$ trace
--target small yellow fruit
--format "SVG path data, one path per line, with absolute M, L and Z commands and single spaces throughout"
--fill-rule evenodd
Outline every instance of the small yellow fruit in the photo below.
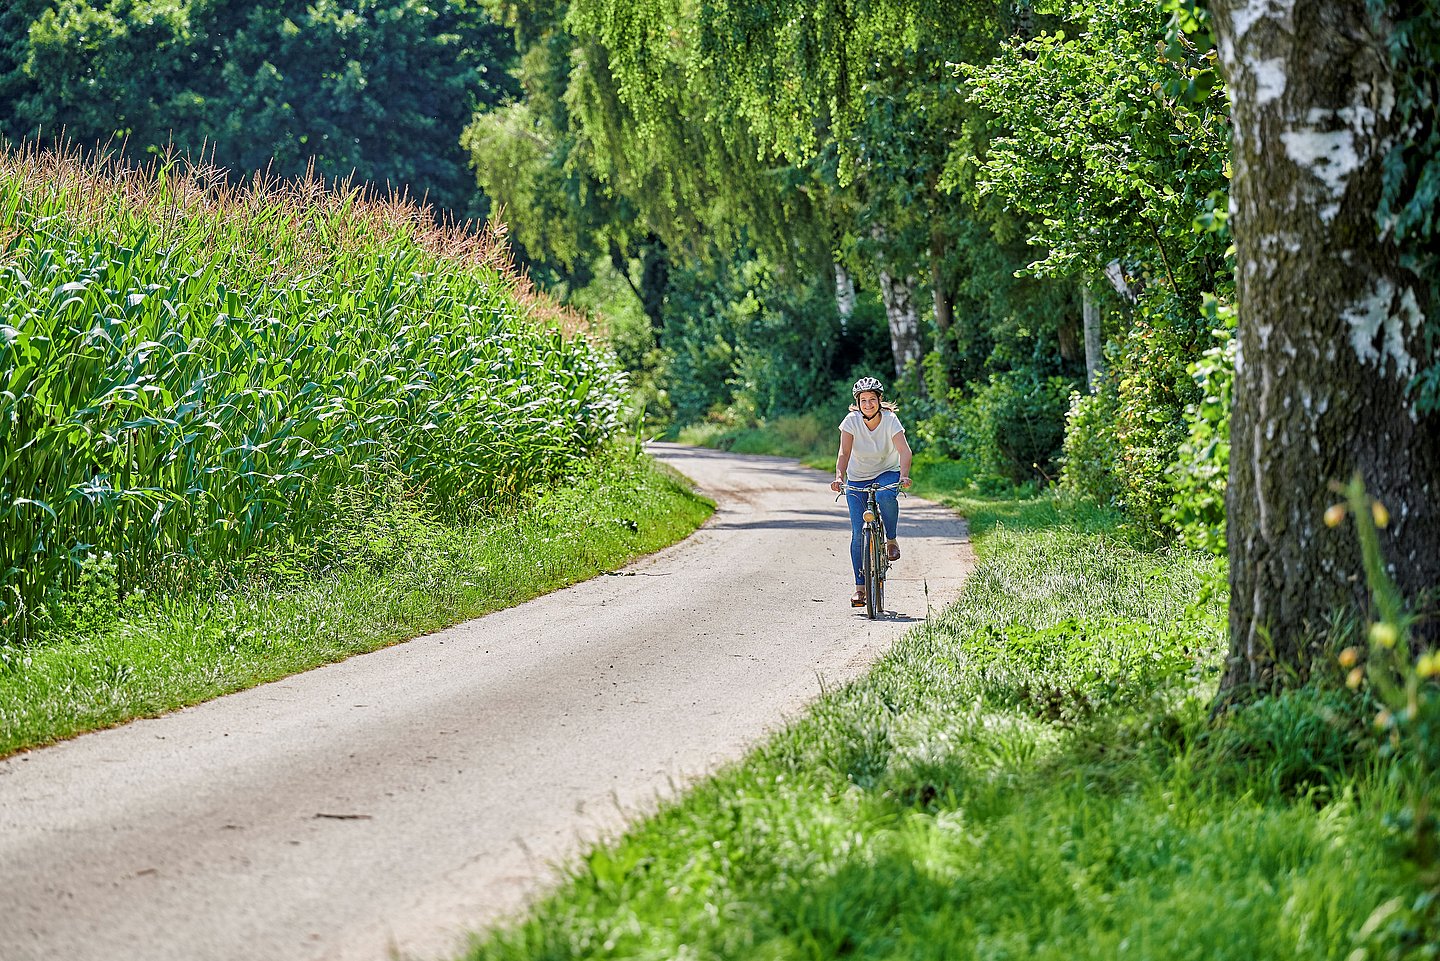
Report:
M 1330 506 L 1324 513 L 1324 521 L 1327 526 L 1333 528 L 1337 526 L 1343 521 L 1346 514 L 1346 509 L 1344 505 L 1338 503 Z
M 1354 667 L 1348 674 L 1346 680 L 1346 684 L 1349 689 L 1354 690 L 1358 689 L 1364 678 L 1364 670 L 1360 667 Z
M 1393 624 L 1385 622 L 1379 622 L 1371 626 L 1369 633 L 1371 642 L 1387 649 L 1393 649 L 1398 640 L 1398 632 Z
M 1416 663 L 1416 672 L 1419 677 L 1426 678 L 1440 675 L 1440 652 L 1427 652 L 1419 657 Z
M 1338 659 L 1340 665 L 1345 668 L 1352 668 L 1358 663 L 1358 650 L 1352 646 L 1346 648 L 1340 652 Z
M 1371 506 L 1373 519 L 1377 528 L 1383 529 L 1387 527 L 1390 519 L 1389 511 L 1382 502 L 1374 501 Z

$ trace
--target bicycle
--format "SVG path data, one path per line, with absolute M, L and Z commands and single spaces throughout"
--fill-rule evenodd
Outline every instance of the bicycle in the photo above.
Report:
M 862 533 L 863 541 L 861 572 L 865 582 L 865 606 L 867 619 L 876 619 L 884 613 L 884 580 L 890 563 L 886 551 L 886 536 L 876 496 L 878 491 L 894 490 L 903 495 L 900 484 L 856 486 L 847 482 L 835 501 L 852 492 L 867 494 L 866 506 L 862 515 L 863 521 Z

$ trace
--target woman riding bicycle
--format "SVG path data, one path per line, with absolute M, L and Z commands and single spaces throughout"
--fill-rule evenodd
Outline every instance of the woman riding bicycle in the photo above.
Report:
M 861 571 L 863 548 L 862 524 L 867 495 L 861 488 L 871 485 L 890 486 L 888 490 L 878 491 L 876 496 L 887 538 L 887 557 L 893 562 L 901 557 L 896 534 L 899 510 L 896 486 L 907 489 L 911 484 L 910 474 L 912 454 L 893 404 L 884 402 L 884 387 L 878 379 L 866 376 L 857 380 L 852 389 L 854 403 L 839 427 L 841 433 L 834 480 L 830 486 L 836 493 L 846 489 L 852 532 L 850 552 L 857 590 L 851 600 L 852 606 L 864 606 L 864 577 Z

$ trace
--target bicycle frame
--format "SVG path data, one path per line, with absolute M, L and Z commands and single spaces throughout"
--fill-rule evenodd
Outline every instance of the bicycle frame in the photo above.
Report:
M 876 619 L 884 613 L 884 582 L 890 561 L 885 549 L 886 538 L 877 500 L 877 492 L 885 490 L 895 490 L 899 493 L 904 493 L 899 483 L 887 485 L 853 485 L 846 482 L 839 497 L 853 493 L 864 493 L 868 496 L 862 516 L 863 522 L 862 575 L 864 579 L 866 617 Z

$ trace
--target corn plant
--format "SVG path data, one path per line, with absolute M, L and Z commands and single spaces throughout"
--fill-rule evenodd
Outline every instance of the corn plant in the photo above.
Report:
M 337 491 L 355 488 L 377 463 L 399 474 L 413 495 L 439 514 L 461 518 L 555 476 L 605 442 L 615 432 L 623 379 L 610 354 L 508 268 L 501 237 L 432 223 L 423 208 L 349 188 L 326 192 L 315 180 L 234 188 L 214 170 L 167 157 L 146 170 L 29 147 L 0 158 L 0 641 L 24 638 L 54 592 L 67 590 L 90 555 L 114 557 L 120 590 L 220 564 L 234 570 L 266 546 L 323 542 Z

